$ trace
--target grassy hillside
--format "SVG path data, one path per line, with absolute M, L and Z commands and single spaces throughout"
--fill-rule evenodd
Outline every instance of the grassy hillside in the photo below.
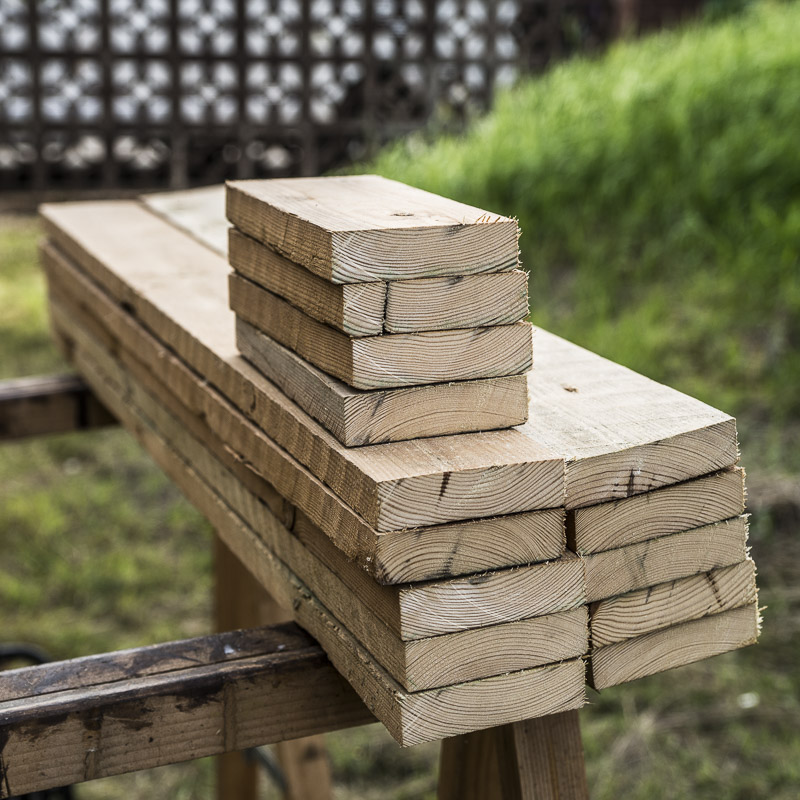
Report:
M 599 60 L 572 61 L 499 97 L 495 110 L 462 135 L 426 143 L 421 135 L 389 149 L 371 167 L 378 172 L 520 219 L 522 262 L 531 274 L 532 319 L 545 327 L 745 418 L 745 443 L 770 460 L 787 459 L 799 466 L 800 374 L 800 80 L 800 4 L 761 4 L 723 23 L 618 46 Z

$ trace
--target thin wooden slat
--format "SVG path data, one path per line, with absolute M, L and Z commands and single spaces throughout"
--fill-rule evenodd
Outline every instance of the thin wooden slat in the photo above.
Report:
M 229 278 L 230 308 L 240 317 L 321 369 L 355 388 L 367 390 L 515 375 L 528 371 L 532 364 L 531 329 L 528 322 L 471 329 L 443 330 L 353 338 L 313 319 L 280 298 L 233 272 Z
M 257 462 L 274 464 L 270 478 L 283 495 L 303 511 L 351 558 L 381 581 L 394 583 L 468 573 L 516 563 L 529 563 L 556 557 L 564 552 L 564 511 L 556 509 L 399 532 L 378 533 L 328 489 L 280 449 L 274 447 L 261 430 L 249 423 L 210 387 L 115 304 L 53 247 L 46 245 L 42 251 L 42 260 L 50 281 L 71 304 L 72 313 L 99 338 L 108 339 L 119 360 L 151 391 L 159 392 L 159 375 L 170 388 L 169 393 L 160 392 L 159 399 L 177 413 L 173 404 L 177 397 L 198 419 L 183 418 L 195 436 L 207 437 L 211 428 L 227 446 L 220 455 L 241 480 L 262 496 L 266 482 L 248 466 Z
M 523 424 L 528 419 L 528 388 L 525 374 L 475 380 L 366 391 L 356 389 L 317 368 L 243 320 L 236 319 L 237 345 L 247 360 L 344 444 L 349 447 L 477 431 L 501 429 Z
M 96 399 L 79 376 L 73 375 L 52 375 L 31 377 L 0 381 L 0 442 L 28 437 L 98 428 L 115 424 L 114 418 Z
M 729 520 L 582 557 L 586 571 L 586 589 L 588 602 L 594 602 L 676 579 L 739 563 L 747 559 L 747 516 L 741 516 Z
M 493 272 L 516 267 L 518 260 L 518 229 L 515 221 L 374 175 L 323 178 L 282 179 L 265 181 L 235 181 L 227 183 L 226 212 L 228 219 L 239 229 L 333 283 L 346 283 Z
M 0 675 L 0 687 L 30 685 L 29 692 L 0 701 L 0 797 L 7 797 L 302 736 L 371 722 L 375 719 L 330 663 L 321 648 L 293 623 L 272 628 L 236 632 L 13 671 Z
M 698 661 L 755 643 L 759 635 L 760 619 L 757 602 L 748 606 L 733 609 L 593 650 L 590 659 L 590 685 L 599 690 Z
M 586 554 L 615 548 L 704 525 L 743 514 L 745 507 L 744 469 L 731 468 L 721 472 L 628 498 L 577 509 L 571 513 L 568 525 L 568 540 L 570 548 L 579 553 Z
M 667 627 L 756 602 L 755 563 L 748 559 L 730 567 L 707 571 L 690 577 L 678 579 L 598 602 L 591 607 L 591 645 L 597 648 L 640 636 Z
M 118 415 L 123 424 L 139 439 L 159 465 L 215 527 L 227 545 L 281 604 L 292 607 L 296 620 L 318 640 L 333 663 L 400 744 L 411 745 L 517 720 L 579 707 L 585 702 L 583 661 L 577 659 L 427 691 L 407 692 L 386 673 L 348 631 L 265 545 L 258 535 L 237 516 L 196 473 L 192 467 L 178 456 L 141 418 L 134 418 L 130 409 L 112 386 L 94 372 L 89 378 L 96 392 Z
M 522 320 L 528 313 L 528 275 L 519 269 L 487 274 L 352 284 L 332 284 L 232 227 L 229 231 L 228 261 L 238 274 L 285 300 L 310 317 L 353 337 L 380 335 L 384 333 L 404 333 L 509 324 Z
M 227 265 L 219 257 L 133 202 L 45 205 L 42 210 L 45 227 L 66 253 L 164 342 L 274 438 L 274 442 L 291 453 L 378 530 L 389 530 L 563 506 L 563 461 L 517 429 L 483 434 L 466 434 L 416 442 L 400 442 L 366 448 L 345 448 L 239 356 L 234 342 L 233 315 L 225 306 Z M 270 476 L 274 469 L 270 463 L 254 462 Z
M 73 331 L 80 344 L 74 352 L 75 361 L 88 373 L 103 373 L 123 388 L 131 413 L 141 412 L 161 437 L 258 533 L 273 552 L 341 619 L 396 680 L 412 691 L 480 678 L 573 657 L 585 652 L 587 640 L 586 616 L 583 610 L 583 569 L 579 560 L 555 562 L 456 581 L 407 586 L 400 589 L 380 586 L 336 552 L 332 544 L 327 550 L 314 549 L 315 556 L 302 545 L 309 537 L 299 531 L 296 517 L 292 537 L 268 508 L 245 489 L 193 438 L 180 430 L 180 424 L 137 387 L 79 331 Z M 66 327 L 74 315 L 60 312 L 57 303 L 53 308 L 56 325 Z M 576 611 L 563 614 L 554 613 L 570 607 Z M 541 619 L 525 619 L 536 614 Z

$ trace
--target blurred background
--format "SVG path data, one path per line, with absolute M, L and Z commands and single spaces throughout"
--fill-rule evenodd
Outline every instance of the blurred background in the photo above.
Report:
M 43 199 L 118 196 L 218 183 L 227 178 L 315 174 L 333 170 L 374 171 L 519 219 L 534 323 L 736 415 L 748 477 L 751 535 L 766 623 L 758 646 L 592 696 L 582 716 L 590 784 L 594 798 L 797 798 L 800 794 L 800 324 L 800 2 L 768 0 L 152 0 L 0 0 L 0 378 L 66 370 L 49 339 L 43 281 L 37 266 L 35 205 Z M 58 659 L 202 634 L 210 630 L 211 530 L 127 434 L 110 430 L 0 446 L 0 641 L 32 641 Z M 378 726 L 327 736 L 339 798 L 433 798 L 437 748 L 399 749 Z M 209 760 L 84 784 L 75 791 L 79 798 L 211 797 L 213 777 Z

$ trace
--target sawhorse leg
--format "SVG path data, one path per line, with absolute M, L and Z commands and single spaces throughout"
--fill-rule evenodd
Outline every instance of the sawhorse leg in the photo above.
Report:
M 442 741 L 438 793 L 439 800 L 588 800 L 588 792 L 578 712 L 570 711 L 563 713 L 520 722 L 449 739 Z
M 215 535 L 215 624 L 219 632 L 268 624 L 277 624 L 291 619 L 291 615 L 278 606 L 271 597 L 231 552 L 219 537 Z M 330 769 L 323 735 L 278 743 L 276 749 L 286 783 L 286 800 L 330 800 L 332 794 Z M 258 765 L 245 759 L 241 753 L 234 752 L 217 757 L 217 800 L 256 800 Z

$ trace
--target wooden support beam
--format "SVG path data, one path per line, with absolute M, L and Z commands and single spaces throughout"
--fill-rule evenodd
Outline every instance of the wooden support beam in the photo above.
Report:
M 293 623 L 226 633 L 10 671 L 0 676 L 0 798 L 257 746 L 372 722 L 374 718 L 331 664 L 316 642 Z
M 447 739 L 442 742 L 438 796 L 439 800 L 588 800 L 588 791 L 578 711 L 568 711 Z
M 0 442 L 34 436 L 90 429 L 115 424 L 116 421 L 79 376 L 72 374 L 30 377 L 0 381 Z

